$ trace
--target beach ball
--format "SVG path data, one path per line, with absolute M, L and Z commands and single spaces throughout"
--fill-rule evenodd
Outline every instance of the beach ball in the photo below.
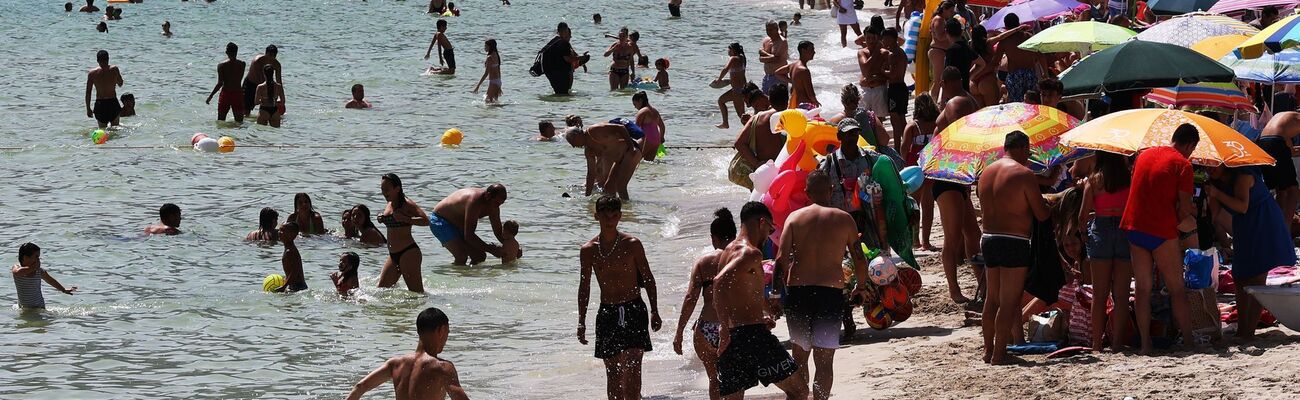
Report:
M 892 310 L 891 309 L 891 313 L 895 322 L 900 323 L 906 321 L 912 314 L 914 310 L 914 306 L 911 301 L 907 301 L 899 306 Z
M 218 151 L 220 146 L 216 139 L 208 138 L 203 138 L 198 141 L 194 146 L 195 149 L 199 151 L 212 153 Z
M 865 318 L 869 326 L 878 330 L 884 330 L 893 324 L 893 317 L 890 312 L 880 305 L 878 305 L 869 309 L 865 309 Z
M 93 143 L 97 145 L 101 145 L 107 142 L 109 138 L 109 134 L 102 129 L 97 129 L 91 132 L 90 137 Z
M 235 141 L 232 137 L 227 136 L 223 136 L 217 140 L 219 152 L 224 153 L 233 152 L 236 146 Z
M 871 261 L 868 267 L 868 275 L 871 280 L 878 285 L 884 286 L 889 284 L 895 280 L 898 268 L 895 263 L 895 260 L 890 257 L 877 257 Z
M 920 274 L 916 269 L 908 267 L 902 267 L 898 269 L 897 275 L 897 279 L 907 290 L 909 296 L 915 296 L 920 290 L 922 286 L 922 282 Z
M 459 129 L 455 128 L 451 128 L 446 131 L 442 136 L 440 140 L 442 145 L 460 145 L 462 141 L 463 137 L 463 133 Z
M 208 135 L 204 133 L 200 132 L 198 132 L 193 135 L 191 139 L 191 144 L 192 146 L 196 145 L 199 141 L 203 139 L 208 138 Z
M 263 283 L 263 288 L 264 292 L 272 292 L 278 290 L 286 284 L 286 279 L 283 275 L 277 274 L 271 274 L 265 277 Z
M 908 302 L 910 297 L 907 292 L 907 289 L 900 283 L 896 281 L 894 283 L 881 287 L 880 296 L 882 306 L 889 310 L 894 310 L 903 304 Z
M 922 169 L 918 166 L 910 166 L 903 169 L 899 172 L 901 178 L 907 189 L 908 194 L 911 194 L 920 189 L 924 182 L 924 177 Z

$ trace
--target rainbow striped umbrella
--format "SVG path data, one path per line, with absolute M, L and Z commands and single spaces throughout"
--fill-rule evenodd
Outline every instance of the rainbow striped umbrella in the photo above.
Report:
M 984 108 L 953 123 L 945 129 L 921 151 L 920 162 L 925 177 L 963 184 L 971 184 L 977 179 L 984 167 L 996 161 L 1004 156 L 1003 144 L 1007 133 L 1017 130 L 1024 132 L 1030 137 L 1031 161 L 1046 167 L 1069 162 L 1087 153 L 1060 144 L 1060 136 L 1079 124 L 1078 120 L 1053 107 L 1023 103 L 1010 103 Z
M 1277 53 L 1289 48 L 1300 46 L 1300 14 L 1296 14 L 1276 22 L 1262 30 L 1254 36 L 1241 43 L 1234 52 L 1239 58 L 1246 59 L 1260 58 L 1266 49 L 1270 53 Z
M 1238 110 L 1254 112 L 1258 112 L 1250 100 L 1234 83 L 1205 83 L 1191 84 L 1183 83 L 1178 86 L 1166 88 L 1156 88 L 1144 98 L 1149 101 L 1164 106 L 1169 106 L 1187 111 L 1210 111 L 1228 114 Z

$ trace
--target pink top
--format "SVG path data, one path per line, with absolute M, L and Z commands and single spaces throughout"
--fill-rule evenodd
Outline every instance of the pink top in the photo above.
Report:
M 1129 187 L 1117 192 L 1111 193 L 1104 190 L 1098 191 L 1094 198 L 1094 208 L 1097 217 L 1122 217 L 1129 194 Z

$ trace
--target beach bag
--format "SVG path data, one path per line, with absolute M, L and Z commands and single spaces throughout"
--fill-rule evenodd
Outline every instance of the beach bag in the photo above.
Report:
M 1085 345 L 1091 345 L 1091 306 L 1093 299 L 1093 289 L 1091 285 L 1081 285 L 1076 289 L 1075 296 L 1075 302 L 1071 308 L 1069 313 L 1068 336 L 1070 344 Z
M 1203 251 L 1198 249 L 1186 249 L 1183 262 L 1186 267 L 1184 274 L 1185 288 L 1192 290 L 1196 290 L 1212 287 L 1216 279 L 1218 259 L 1217 258 L 1217 250 L 1213 249 Z
M 918 11 L 914 11 L 906 22 L 905 26 L 906 28 L 904 35 L 904 43 L 903 48 L 909 63 L 914 62 L 920 34 L 922 22 L 922 13 Z
M 750 190 L 753 190 L 754 184 L 749 176 L 754 172 L 756 166 L 751 166 L 741 154 L 737 151 L 728 164 L 728 178 L 731 182 Z M 756 147 L 756 129 L 757 123 L 751 123 L 749 145 L 749 149 L 753 152 Z
M 1188 290 L 1186 294 L 1193 333 L 1198 344 L 1204 345 L 1222 339 L 1221 318 L 1217 302 L 1217 295 L 1214 288 L 1208 286 L 1195 290 Z

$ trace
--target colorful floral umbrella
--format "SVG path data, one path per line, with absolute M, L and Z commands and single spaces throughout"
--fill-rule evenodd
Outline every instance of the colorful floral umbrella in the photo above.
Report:
M 1231 34 L 1227 35 L 1213 36 L 1197 42 L 1189 48 L 1214 60 L 1218 60 L 1231 53 L 1243 42 L 1251 37 L 1250 35 L 1238 34 Z
M 1135 37 L 1139 40 L 1173 44 L 1184 47 L 1189 47 L 1193 44 L 1210 37 L 1231 34 L 1237 34 L 1256 35 L 1259 30 L 1243 22 L 1221 15 L 1197 12 L 1181 15 L 1160 23 L 1140 33 Z
M 1244 111 L 1257 112 L 1256 108 L 1246 94 L 1233 83 L 1206 83 L 1190 84 L 1184 83 L 1174 87 L 1153 89 L 1144 99 L 1163 106 L 1170 106 L 1187 111 L 1210 111 L 1228 114 L 1240 110 Z
M 1251 141 L 1228 126 L 1206 117 L 1178 110 L 1154 109 L 1136 109 L 1112 113 L 1080 125 L 1063 136 L 1061 140 L 1063 144 L 1077 148 L 1103 151 L 1127 155 L 1131 155 L 1145 148 L 1168 145 L 1175 129 L 1183 123 L 1189 123 L 1195 126 L 1200 134 L 1200 141 L 1189 160 L 1196 165 L 1234 167 L 1252 165 L 1273 165 L 1276 161 Z
M 1218 61 L 1231 68 L 1235 74 L 1237 79 L 1272 84 L 1293 84 L 1300 83 L 1300 49 L 1290 49 L 1272 54 L 1266 54 L 1256 59 L 1241 59 L 1231 53 Z
M 1120 26 L 1092 21 L 1065 23 L 1053 26 L 1034 35 L 1017 47 L 1023 49 L 1043 53 L 1066 52 L 1079 52 L 1086 53 L 1100 50 L 1123 43 L 1135 36 L 1136 32 Z
M 1240 44 L 1235 53 L 1239 58 L 1250 59 L 1261 57 L 1266 49 L 1269 53 L 1276 53 L 1288 48 L 1300 47 L 1300 14 L 1296 14 L 1276 22 L 1262 30 L 1256 35 Z
M 1079 124 L 1078 120 L 1053 107 L 1023 103 L 1010 103 L 984 108 L 953 123 L 944 130 L 921 151 L 920 160 L 924 175 L 929 178 L 964 184 L 969 184 L 975 181 L 985 166 L 1004 156 L 1003 145 L 1007 133 L 1018 130 L 1030 136 L 1031 160 L 1036 163 L 1048 167 L 1074 160 L 1086 153 L 1059 144 L 1059 139 L 1062 134 Z

